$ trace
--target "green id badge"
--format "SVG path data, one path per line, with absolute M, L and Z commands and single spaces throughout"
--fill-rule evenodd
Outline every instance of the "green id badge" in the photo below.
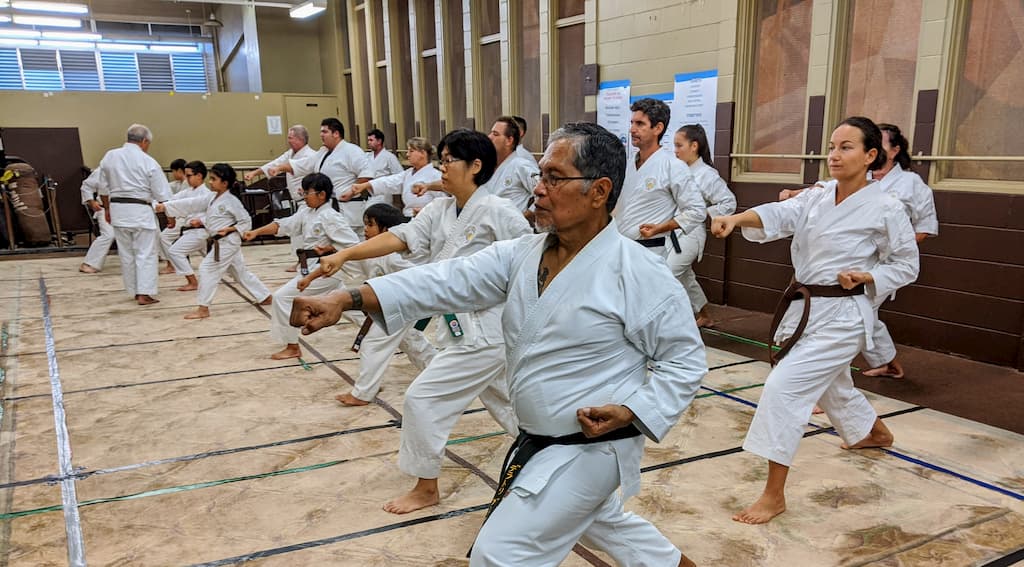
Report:
M 428 317 L 417 321 L 414 326 L 417 331 L 424 331 L 428 326 L 431 319 L 432 318 Z
M 464 333 L 458 320 L 455 314 L 444 314 L 444 319 L 448 327 L 450 333 L 454 338 L 462 337 Z

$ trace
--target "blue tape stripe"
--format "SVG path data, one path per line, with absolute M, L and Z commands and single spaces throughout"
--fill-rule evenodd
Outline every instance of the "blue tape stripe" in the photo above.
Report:
M 599 83 L 599 89 L 605 89 L 626 87 L 630 87 L 630 80 L 619 80 L 615 81 L 605 81 Z
M 717 77 L 718 73 L 717 69 L 712 69 L 703 71 L 688 73 L 675 74 L 675 82 L 682 82 L 693 79 L 700 79 Z

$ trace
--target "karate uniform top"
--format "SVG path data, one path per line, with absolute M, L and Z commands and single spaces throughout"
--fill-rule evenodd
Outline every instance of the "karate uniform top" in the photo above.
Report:
M 323 146 L 311 156 L 302 160 L 292 160 L 293 170 L 302 172 L 302 176 L 315 172 L 323 173 L 331 179 L 333 187 L 333 196 L 337 198 L 348 191 L 358 178 L 371 176 L 367 168 L 367 157 L 364 151 L 356 145 L 341 140 L 334 150 L 329 152 L 327 147 Z M 362 200 L 353 202 L 339 202 L 339 206 L 349 225 L 354 227 L 363 225 L 362 213 L 365 209 L 365 204 Z
M 259 167 L 268 178 L 271 176 L 269 172 L 270 168 L 279 167 L 287 163 L 289 164 L 311 158 L 316 152 L 308 144 L 296 151 L 291 148 L 273 160 Z M 301 180 L 305 176 L 292 171 L 286 174 L 286 185 L 293 200 L 298 201 L 302 200 Z
M 413 186 L 419 183 L 428 184 L 441 179 L 441 172 L 431 164 L 427 164 L 415 172 L 411 167 L 399 173 L 371 180 L 370 182 L 374 195 L 386 195 L 401 194 L 403 202 L 403 214 L 408 217 L 414 216 L 414 209 L 421 209 L 434 199 L 445 196 L 445 193 L 438 191 L 429 191 L 418 197 L 413 191 Z
M 169 186 L 171 190 L 172 194 L 176 194 L 183 190 L 190 188 L 186 180 L 173 180 L 169 182 Z
M 349 226 L 343 215 L 331 207 L 328 202 L 317 208 L 303 207 L 291 216 L 275 220 L 278 225 L 277 236 L 301 236 L 301 248 L 309 250 L 319 246 L 331 245 L 338 250 L 350 247 L 360 242 L 358 237 Z M 360 283 L 365 280 L 357 270 L 349 267 L 347 262 L 338 273 L 332 276 L 348 284 Z M 319 258 L 310 258 L 307 263 L 311 272 L 319 263 Z
M 707 209 L 708 217 L 726 216 L 734 213 L 736 209 L 736 198 L 730 190 L 715 168 L 705 163 L 702 159 L 698 159 L 693 164 L 689 165 L 689 169 L 702 196 Z
M 414 259 L 429 258 L 430 263 L 473 254 L 489 246 L 495 241 L 513 239 L 533 232 L 521 211 L 508 201 L 490 194 L 478 187 L 459 213 L 453 196 L 438 198 L 426 205 L 412 221 L 390 228 L 389 232 L 404 242 L 409 250 L 405 257 Z M 464 334 L 453 338 L 446 325 L 438 325 L 437 337 L 438 346 L 475 345 L 494 345 L 504 343 L 500 322 L 501 304 L 455 313 Z M 418 297 L 421 290 L 417 283 L 405 291 L 412 297 Z
M 82 204 L 84 205 L 91 200 L 96 200 L 100 187 L 102 177 L 100 171 L 101 171 L 98 167 L 93 170 L 87 178 L 83 180 L 80 187 L 81 199 Z
M 521 142 L 515 150 L 515 154 L 522 157 L 534 161 L 536 164 L 537 160 L 533 155 Z
M 938 223 L 932 191 L 915 172 L 904 170 L 898 163 L 877 182 L 882 190 L 891 194 L 903 204 L 913 226 L 915 233 L 922 233 L 934 236 L 938 234 Z
M 185 189 L 174 194 L 168 201 L 169 202 L 177 200 L 201 197 L 212 200 L 215 193 L 207 187 L 205 183 L 193 188 L 188 184 Z M 176 217 L 176 225 L 179 230 L 194 219 L 196 219 L 205 224 L 205 210 L 199 212 L 190 214 L 180 218 Z
M 393 153 L 383 148 L 379 153 L 375 155 L 371 152 L 366 152 L 367 158 L 367 165 L 366 169 L 371 173 L 370 177 L 377 178 L 399 173 L 403 171 L 400 161 Z
M 166 213 L 176 217 L 181 217 L 202 212 L 206 215 L 204 219 L 205 229 L 208 237 L 215 235 L 219 230 L 232 226 L 236 227 L 237 232 L 231 233 L 224 238 L 237 238 L 240 244 L 240 234 L 251 229 L 251 218 L 249 213 L 238 199 L 228 191 L 218 194 L 208 190 L 209 195 L 205 195 L 165 202 Z
M 162 202 L 168 200 L 172 194 L 167 180 L 159 164 L 135 143 L 127 142 L 121 147 L 109 150 L 102 159 L 98 168 L 102 172 L 98 191 L 100 195 L 107 195 L 113 198 L 130 198 Z M 139 228 L 157 230 L 159 226 L 155 214 L 150 206 L 134 203 L 110 203 L 111 226 L 123 228 Z
M 505 336 L 510 397 L 522 430 L 535 434 L 558 437 L 582 431 L 575 414 L 578 408 L 617 404 L 628 406 L 636 416 L 634 423 L 650 440 L 661 441 L 691 403 L 707 370 L 705 351 L 685 292 L 663 262 L 623 236 L 609 223 L 551 282 L 539 298 L 536 274 L 548 235 L 540 234 L 499 242 L 471 256 L 422 266 L 369 281 L 380 302 L 386 333 L 431 313 L 506 306 L 500 322 Z M 558 470 L 580 453 L 581 446 L 555 446 L 538 453 L 516 482 L 516 487 L 536 494 Z M 623 493 L 626 498 L 640 490 L 640 464 L 644 443 L 643 436 L 610 442 L 616 454 Z
M 764 229 L 742 228 L 743 237 L 754 242 L 768 242 L 792 236 L 791 253 L 796 282 L 812 285 L 838 285 L 838 272 L 850 270 L 871 272 L 875 283 L 865 286 L 865 294 L 849 297 L 814 297 L 811 301 L 811 312 L 804 334 L 808 335 L 837 318 L 843 302 L 855 301 L 863 321 L 867 350 L 874 348 L 872 337 L 876 315 L 874 308 L 898 289 L 911 283 L 917 278 L 919 267 L 918 249 L 910 222 L 900 202 L 882 190 L 877 182 L 873 182 L 846 198 L 837 207 L 835 203 L 837 182 L 833 180 L 804 191 L 785 201 L 764 204 L 753 208 L 762 221 Z M 773 340 L 780 342 L 791 336 L 802 316 L 803 300 L 799 298 L 790 305 Z
M 534 183 L 530 176 L 540 171 L 537 162 L 531 158 L 524 158 L 516 153 L 512 153 L 497 167 L 492 177 L 483 187 L 495 195 L 510 200 L 521 212 L 526 210 L 533 195 Z
M 639 228 L 641 224 L 659 224 L 674 218 L 679 225 L 682 233 L 687 234 L 702 225 L 707 214 L 703 199 L 692 174 L 686 164 L 665 149 L 658 149 L 637 169 L 634 159 L 627 159 L 627 168 L 623 187 L 616 210 L 616 224 L 623 235 L 633 240 L 641 239 Z

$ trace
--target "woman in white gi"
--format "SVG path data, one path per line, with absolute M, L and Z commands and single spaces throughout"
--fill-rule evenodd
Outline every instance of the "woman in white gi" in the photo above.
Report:
M 511 409 L 505 375 L 505 346 L 500 324 L 501 304 L 480 311 L 444 314 L 437 326 L 439 352 L 407 390 L 404 404 L 399 466 L 403 472 L 419 477 L 415 487 L 409 492 L 385 504 L 384 509 L 393 513 L 405 513 L 438 503 L 438 478 L 447 439 L 459 416 L 477 396 L 502 428 L 509 432 L 518 431 L 518 424 Z M 508 201 L 477 189 L 490 178 L 495 168 L 497 154 L 491 141 L 482 133 L 460 128 L 450 133 L 439 143 L 443 188 L 451 196 L 433 200 L 409 223 L 397 226 L 371 240 L 321 259 L 320 269 L 327 275 L 335 273 L 345 262 L 377 257 L 396 252 L 406 252 L 414 257 L 427 256 L 433 262 L 472 254 L 499 240 L 513 239 L 532 232 L 526 218 Z M 420 291 L 413 286 L 407 293 L 415 295 Z
M 294 214 L 277 220 L 257 229 L 244 232 L 243 240 L 250 241 L 260 236 L 267 235 L 298 237 L 300 242 L 298 250 L 310 251 L 312 256 L 307 259 L 307 269 L 316 270 L 319 257 L 356 244 L 359 240 L 349 227 L 344 216 L 330 206 L 330 201 L 333 188 L 330 178 L 320 173 L 313 173 L 302 178 L 301 185 L 305 205 Z M 288 324 L 293 300 L 299 294 L 307 295 L 325 293 L 339 287 L 344 282 L 339 278 L 320 278 L 307 287 L 298 286 L 303 274 L 298 274 L 274 292 L 272 301 L 270 334 L 272 341 L 286 345 L 283 349 L 271 355 L 270 359 L 279 360 L 301 357 L 302 353 L 298 342 L 298 332 Z
M 736 210 L 736 199 L 713 166 L 705 130 L 700 124 L 683 125 L 677 131 L 674 138 L 675 156 L 688 166 L 707 208 L 707 215 L 713 217 L 731 215 Z M 714 324 L 706 310 L 707 298 L 697 281 L 692 264 L 701 260 L 708 233 L 701 227 L 696 227 L 678 239 L 681 250 L 677 253 L 673 246 L 667 247 L 666 260 L 674 275 L 678 278 L 685 288 L 699 327 L 708 327 Z M 674 225 L 674 220 L 660 224 L 644 224 L 640 226 L 640 234 L 645 238 L 670 231 Z
M 177 288 L 177 291 L 193 291 L 198 289 L 198 282 L 188 257 L 191 254 L 200 254 L 205 252 L 208 235 L 204 229 L 205 208 L 200 212 L 180 218 L 169 217 L 168 228 L 161 233 L 161 241 L 167 252 L 168 259 L 174 267 L 176 273 L 186 278 L 186 285 Z M 179 191 L 172 196 L 170 201 L 194 198 L 204 198 L 209 202 L 216 196 L 205 184 L 207 169 L 202 161 L 193 161 L 186 164 L 185 170 L 187 189 Z
M 270 305 L 271 294 L 264 284 L 247 268 L 241 250 L 241 233 L 251 227 L 251 217 L 237 197 L 228 191 L 238 178 L 235 171 L 229 164 L 217 163 L 210 168 L 209 188 L 216 194 L 212 200 L 204 196 L 165 202 L 156 205 L 156 210 L 177 217 L 185 216 L 205 210 L 204 224 L 209 244 L 213 246 L 200 264 L 197 298 L 198 307 L 195 311 L 186 315 L 184 319 L 204 319 L 210 316 L 209 308 L 222 278 L 226 272 L 231 272 L 234 278 L 262 305 Z
M 732 517 L 736 521 L 753 524 L 765 523 L 786 510 L 783 487 L 815 402 L 820 405 L 844 441 L 844 448 L 890 447 L 894 437 L 853 383 L 848 365 L 860 350 L 871 347 L 876 305 L 898 289 L 914 281 L 918 272 L 918 252 L 910 222 L 900 203 L 867 178 L 867 172 L 884 164 L 881 131 L 866 117 L 850 117 L 833 131 L 829 144 L 828 167 L 833 180 L 786 201 L 761 205 L 739 214 L 712 219 L 712 234 L 725 239 L 737 226 L 743 228 L 743 236 L 758 243 L 793 237 L 791 248 L 796 282 L 788 288 L 786 298 L 792 301 L 795 292 L 805 297 L 791 302 L 773 339 L 789 351 L 769 374 L 743 448 L 769 460 L 768 477 L 764 492 L 753 505 Z M 804 304 L 810 300 L 809 314 Z
M 335 399 L 347 406 L 366 406 L 379 394 L 384 374 L 387 370 L 397 347 L 404 352 L 417 371 L 422 371 L 436 354 L 436 350 L 423 336 L 422 332 L 413 328 L 414 324 L 409 324 L 390 334 L 384 332 L 381 325 L 372 323 L 358 349 L 360 360 L 359 375 L 351 392 L 337 395 Z M 365 239 L 369 240 L 382 233 L 409 220 L 395 207 L 381 202 L 369 206 L 364 214 Z M 415 266 L 396 252 L 387 255 L 348 264 L 360 264 L 363 274 L 361 282 Z M 284 321 L 287 326 L 290 313 L 290 306 Z M 307 280 L 317 274 L 310 274 Z
M 426 138 L 414 137 L 407 141 L 407 158 L 411 167 L 399 173 L 377 178 L 367 182 L 355 184 L 352 189 L 354 195 L 365 193 L 376 196 L 400 194 L 403 202 L 403 214 L 408 217 L 413 217 L 425 206 L 435 198 L 445 196 L 441 191 L 427 191 L 420 195 L 414 192 L 413 186 L 420 184 L 430 184 L 441 180 L 441 173 L 431 162 L 435 149 Z

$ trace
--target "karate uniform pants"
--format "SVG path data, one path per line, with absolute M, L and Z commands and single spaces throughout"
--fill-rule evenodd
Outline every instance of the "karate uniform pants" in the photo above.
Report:
M 534 567 L 557 566 L 566 558 L 577 541 L 590 548 L 608 553 L 617 565 L 633 567 L 674 567 L 680 560 L 681 553 L 656 527 L 641 517 L 625 511 L 618 492 L 620 482 L 618 464 L 609 442 L 578 446 L 549 448 L 544 450 L 578 450 L 579 455 L 552 476 L 541 490 L 535 494 L 516 483 L 483 526 L 472 549 L 470 567 L 527 566 Z M 519 478 L 528 477 L 531 466 L 528 461 Z
M 867 363 L 869 368 L 876 368 L 884 366 L 895 359 L 897 353 L 895 344 L 885 324 L 877 316 L 877 309 L 876 312 L 876 321 L 873 331 L 872 337 L 874 344 L 874 348 L 870 350 L 866 350 L 862 353 Z
M 271 319 L 270 336 L 273 341 L 284 344 L 297 344 L 300 332 L 298 328 L 292 327 L 289 323 L 294 298 L 300 295 L 307 296 L 325 294 L 342 286 L 342 282 L 335 278 L 317 278 L 304 290 L 300 292 L 296 284 L 303 276 L 297 275 L 277 289 L 273 294 L 273 300 L 271 306 Z M 311 272 L 317 267 L 314 262 L 310 267 Z
M 699 312 L 707 303 L 706 295 L 697 281 L 693 266 L 701 255 L 707 238 L 707 233 L 703 226 L 695 228 L 690 234 L 684 235 L 677 233 L 681 251 L 677 253 L 670 240 L 667 244 L 666 262 L 673 274 L 680 282 L 685 289 L 691 304 L 694 313 Z
M 114 229 L 106 220 L 104 211 L 102 209 L 92 214 L 98 226 L 100 234 L 91 244 L 85 257 L 84 263 L 89 266 L 98 270 L 102 269 L 111 246 L 114 241 Z
M 170 260 L 170 250 L 173 245 L 181 234 L 180 230 L 182 225 L 178 224 L 173 228 L 165 228 L 160 233 L 160 240 L 159 244 L 160 260 Z M 183 220 L 179 220 L 179 222 L 184 222 Z
M 836 318 L 823 327 L 802 336 L 787 355 L 769 373 L 756 411 L 743 445 L 745 450 L 785 466 L 791 465 L 816 402 L 822 408 L 846 444 L 855 444 L 868 436 L 878 415 L 863 394 L 854 387 L 848 364 L 865 345 L 863 323 L 855 302 L 849 299 Z
M 198 274 L 198 281 L 197 304 L 204 307 L 209 307 L 215 295 L 219 284 L 225 273 L 230 273 L 234 279 L 251 294 L 255 301 L 260 302 L 270 296 L 270 292 L 262 282 L 246 267 L 238 240 L 239 236 L 230 235 L 220 240 L 220 261 L 215 261 L 215 255 L 212 250 L 205 257 L 199 267 Z
M 413 329 L 414 322 L 390 335 L 386 335 L 379 324 L 372 325 L 362 343 L 359 351 L 360 361 L 359 375 L 351 393 L 356 398 L 366 401 L 372 401 L 378 394 L 384 374 L 389 366 L 396 349 L 401 348 L 417 371 L 422 371 L 433 359 L 437 351 L 424 337 L 422 332 Z
M 207 232 L 203 229 L 193 229 L 182 232 L 179 238 L 170 246 L 167 253 L 167 257 L 174 267 L 176 274 L 183 276 L 195 275 L 188 257 L 189 254 L 201 254 L 205 252 L 206 248 Z M 222 246 L 222 260 L 223 258 L 223 243 Z
M 117 244 L 118 254 L 122 268 L 122 275 L 126 291 L 133 297 L 140 294 L 154 296 L 158 294 L 158 263 L 157 252 L 159 231 L 155 228 L 118 227 L 114 226 L 114 236 Z
M 445 445 L 457 420 L 477 396 L 505 432 L 518 433 L 518 421 L 512 410 L 505 373 L 505 345 L 450 346 L 440 349 L 432 360 L 407 389 L 403 409 L 403 421 L 399 454 L 399 467 L 404 473 L 421 478 L 433 479 L 439 476 Z

